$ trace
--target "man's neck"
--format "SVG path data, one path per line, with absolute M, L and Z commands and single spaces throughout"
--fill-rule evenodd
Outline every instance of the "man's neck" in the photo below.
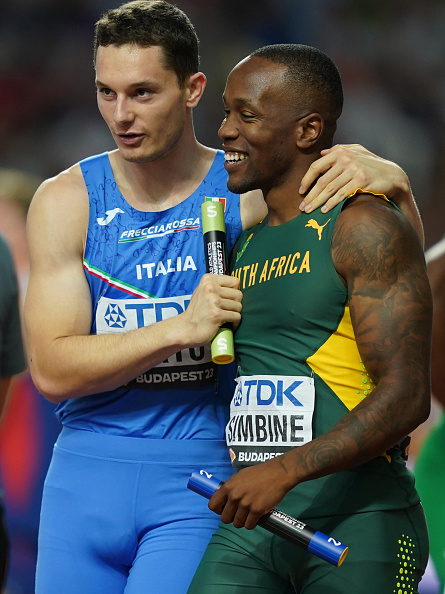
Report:
M 138 210 L 145 211 L 160 211 L 168 209 L 183 201 L 195 191 L 207 174 L 213 162 L 216 151 L 194 141 L 187 151 L 171 151 L 167 154 L 153 161 L 141 162 L 131 162 L 123 159 L 118 150 L 110 152 L 110 160 L 116 182 L 122 194 L 129 204 Z
M 319 153 L 301 156 L 292 171 L 289 171 L 287 178 L 282 184 L 270 189 L 267 191 L 263 190 L 264 196 L 268 209 L 268 224 L 272 226 L 282 224 L 301 214 L 299 206 L 304 197 L 299 191 L 302 179 L 309 167 L 319 156 Z

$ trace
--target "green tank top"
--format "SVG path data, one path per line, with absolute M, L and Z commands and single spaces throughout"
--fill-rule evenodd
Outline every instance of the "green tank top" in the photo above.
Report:
M 349 312 L 347 288 L 340 279 L 332 262 L 331 243 L 335 224 L 343 205 L 339 205 L 328 213 L 303 213 L 280 226 L 268 226 L 266 219 L 254 228 L 243 233 L 236 244 L 233 255 L 232 274 L 240 279 L 240 287 L 243 292 L 242 320 L 235 337 L 239 376 L 313 376 L 315 385 L 315 402 L 312 420 L 312 439 L 323 434 L 372 392 L 374 386 L 362 362 L 356 343 Z M 286 512 L 286 502 L 291 501 L 288 512 L 308 517 L 381 509 L 395 509 L 409 506 L 419 502 L 412 473 L 407 469 L 399 448 L 395 448 L 376 459 L 355 469 L 300 484 L 282 501 L 281 508 Z

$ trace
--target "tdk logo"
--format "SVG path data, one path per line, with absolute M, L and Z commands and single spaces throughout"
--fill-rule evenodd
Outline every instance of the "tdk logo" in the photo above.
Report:
M 184 312 L 190 301 L 191 295 L 184 296 L 165 298 L 127 299 L 117 300 L 103 297 L 99 300 L 96 313 L 96 325 L 98 334 L 113 332 L 126 332 L 156 323 L 178 315 Z
M 126 299 L 110 299 L 102 296 L 98 301 L 95 319 L 97 334 L 116 333 L 123 333 L 145 327 L 176 316 L 184 312 L 190 302 L 191 295 L 186 295 L 166 298 Z M 194 382 L 198 385 L 208 383 L 212 381 L 214 369 L 211 362 L 210 344 L 199 347 L 187 348 L 175 353 L 156 366 L 156 368 L 181 367 L 181 372 L 169 372 L 153 374 L 149 372 L 138 377 L 137 381 L 145 385 L 156 383 L 158 376 L 162 382 L 170 382 L 170 387 L 174 387 L 182 382 Z M 200 365 L 200 369 L 195 368 Z
M 236 406 L 241 406 L 242 402 L 242 384 L 240 383 L 237 384 L 236 390 L 233 397 L 233 404 Z
M 280 379 L 273 380 L 269 379 L 244 379 L 244 381 L 239 383 L 235 392 L 232 403 L 235 406 L 247 406 L 251 405 L 264 406 L 268 406 L 274 403 L 277 406 L 290 403 L 295 406 L 304 406 L 297 397 L 293 394 L 303 382 L 299 380 L 295 380 L 285 387 L 284 381 Z
M 150 300 L 134 300 L 133 302 L 124 304 L 127 315 L 130 311 L 134 312 L 135 318 L 137 323 L 137 327 L 140 328 L 167 319 L 184 312 L 190 300 L 189 298 L 185 304 L 178 303 L 178 301 L 169 299 Z
M 112 304 L 110 303 L 107 308 L 104 318 L 106 322 L 110 328 L 124 328 L 127 322 L 127 318 L 123 313 L 120 307 L 116 304 Z

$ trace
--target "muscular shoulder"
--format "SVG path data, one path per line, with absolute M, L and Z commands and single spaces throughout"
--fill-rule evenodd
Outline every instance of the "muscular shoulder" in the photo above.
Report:
M 48 203 L 53 207 L 73 201 L 77 203 L 88 203 L 87 192 L 79 164 L 76 164 L 71 167 L 63 171 L 57 175 L 44 181 L 40 186 L 32 200 L 32 205 L 38 203 L 40 207 Z
M 45 241 L 59 241 L 67 245 L 73 241 L 79 246 L 83 245 L 88 226 L 89 208 L 88 203 L 88 195 L 81 171 L 80 166 L 76 164 L 54 177 L 45 180 L 38 189 L 33 198 L 28 212 L 27 233 L 30 240 L 44 236 Z
M 372 279 L 380 279 L 383 283 L 389 282 L 403 269 L 416 264 L 424 267 L 423 251 L 419 240 L 412 227 L 404 216 L 389 203 L 369 195 L 359 195 L 348 201 L 338 218 L 333 236 L 332 251 L 335 266 L 340 275 L 345 279 L 360 275 Z

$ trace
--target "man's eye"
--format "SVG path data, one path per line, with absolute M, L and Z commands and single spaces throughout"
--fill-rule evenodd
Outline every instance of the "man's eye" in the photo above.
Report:
M 138 97 L 145 98 L 151 95 L 151 92 L 147 89 L 137 89 L 136 93 Z

